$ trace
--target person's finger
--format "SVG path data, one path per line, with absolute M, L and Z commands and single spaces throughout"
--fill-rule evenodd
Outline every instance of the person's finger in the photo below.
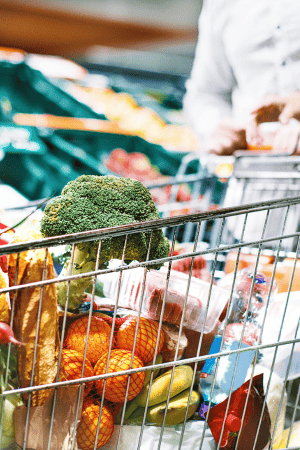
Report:
M 279 128 L 275 134 L 273 141 L 273 153 L 284 153 L 291 154 L 295 151 L 297 144 L 299 132 L 299 128 L 294 126 L 284 125 Z
M 293 116 L 294 114 L 294 108 L 292 104 L 287 104 L 280 115 L 278 119 L 280 123 L 284 125 L 288 124 L 288 123 Z
M 247 143 L 252 145 L 259 146 L 262 144 L 263 139 L 260 132 L 260 129 L 256 121 L 255 117 L 251 117 L 251 119 L 247 122 L 246 127 L 246 141 Z

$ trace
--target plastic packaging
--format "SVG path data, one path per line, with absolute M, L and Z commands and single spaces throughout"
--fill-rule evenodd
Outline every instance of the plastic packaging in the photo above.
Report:
M 148 319 L 160 320 L 161 314 L 163 314 L 163 321 L 172 324 L 179 326 L 181 321 L 182 315 L 184 313 L 183 326 L 189 329 L 201 332 L 208 333 L 213 330 L 228 300 L 229 295 L 228 291 L 213 285 L 210 296 L 210 283 L 191 276 L 189 288 L 188 288 L 189 278 L 187 274 L 175 271 L 171 271 L 169 282 L 166 292 L 167 275 L 167 271 L 165 267 L 160 270 L 151 270 L 147 272 L 144 298 L 142 303 L 142 285 L 144 274 L 144 268 L 137 268 L 123 271 L 118 303 L 118 306 L 130 309 L 137 311 L 141 310 L 141 314 Z M 118 287 L 119 273 L 110 273 L 99 278 L 103 283 L 103 290 L 105 297 L 116 299 L 118 292 Z M 188 289 L 188 294 L 186 305 L 185 304 L 187 289 Z M 207 317 L 205 317 L 207 306 L 208 308 Z
M 258 343 L 260 332 L 262 325 L 263 313 L 268 302 L 269 294 L 271 302 L 276 290 L 276 285 L 270 286 L 270 279 L 258 272 L 253 283 L 254 274 L 247 270 L 243 270 L 237 273 L 236 285 L 228 317 L 228 322 L 225 329 L 223 351 L 230 351 L 250 348 Z M 227 395 L 237 389 L 244 383 L 248 370 L 255 355 L 255 350 L 249 350 L 224 356 L 220 358 L 219 368 L 216 378 L 217 382 Z
M 162 356 L 164 362 L 170 362 L 175 360 L 179 360 L 182 358 L 184 351 L 188 344 L 188 340 L 183 330 L 179 334 L 179 329 L 174 325 L 167 324 L 163 324 L 162 328 L 164 332 L 164 344 L 162 349 L 160 353 Z
M 217 358 L 211 358 L 206 360 L 202 370 L 203 377 L 200 378 L 200 387 L 204 402 L 201 406 L 200 415 L 204 420 L 204 414 L 208 408 L 209 402 L 211 399 L 211 406 L 218 404 L 227 398 L 227 396 L 221 386 L 217 383 L 216 378 L 216 366 Z M 222 338 L 219 334 L 215 336 L 209 352 L 211 354 L 218 353 L 220 349 Z
M 189 329 L 201 332 L 208 333 L 213 330 L 228 300 L 228 292 L 218 287 L 213 285 L 210 293 L 210 283 L 191 276 L 189 285 L 189 277 L 187 274 L 175 271 L 171 271 L 168 287 L 166 292 L 167 272 L 166 268 L 163 268 L 159 271 L 150 271 L 147 277 L 146 291 L 145 300 L 142 306 L 143 314 L 150 318 L 159 320 L 163 306 L 163 301 L 165 298 L 165 303 L 163 313 L 163 320 L 171 323 L 180 324 L 182 314 L 184 314 L 183 326 Z M 185 306 L 186 294 L 187 296 L 187 301 Z

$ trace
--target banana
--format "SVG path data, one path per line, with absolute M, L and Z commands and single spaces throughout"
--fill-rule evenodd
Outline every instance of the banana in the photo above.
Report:
M 145 376 L 144 386 L 145 386 L 149 383 L 151 375 L 151 370 L 147 370 Z M 155 365 L 161 364 L 163 362 L 163 358 L 161 354 L 158 354 L 155 361 Z M 153 370 L 153 379 L 156 378 L 160 370 L 160 368 Z M 152 361 L 145 365 L 152 365 Z
M 131 401 L 127 402 L 126 410 L 124 416 L 124 422 L 127 422 L 128 420 L 139 406 L 139 404 L 136 399 L 138 397 L 134 397 Z M 151 370 L 147 370 L 144 383 L 144 387 L 148 385 L 150 380 L 151 374 Z M 155 365 L 161 364 L 163 361 L 162 355 L 160 354 L 156 356 Z M 117 416 L 116 420 L 116 424 L 120 424 L 122 415 L 122 412 L 123 408 L 121 408 Z M 160 370 L 160 368 L 153 370 L 153 379 L 157 376 Z M 152 365 L 151 361 L 148 365 Z
M 152 382 L 151 389 L 149 397 L 148 406 L 152 406 L 160 403 L 166 401 L 168 397 L 172 372 L 172 368 L 158 377 Z M 193 370 L 190 366 L 186 365 L 182 365 L 176 367 L 174 371 L 174 375 L 171 388 L 170 399 L 191 386 L 193 378 Z M 149 388 L 149 384 L 146 384 L 140 393 L 135 399 L 139 406 L 146 406 L 147 397 Z
M 173 425 L 178 424 L 184 422 L 185 417 L 187 408 L 188 401 L 190 393 L 190 387 L 174 397 L 170 399 L 167 412 L 165 421 L 165 425 Z M 162 402 L 149 408 L 146 416 L 147 422 L 153 423 L 157 425 L 162 425 L 165 413 L 166 407 L 166 402 Z M 188 420 L 196 411 L 200 401 L 200 397 L 199 393 L 193 390 L 192 392 L 187 415 Z
M 127 424 L 142 424 L 144 416 L 145 408 L 143 407 L 138 406 L 135 410 L 124 423 Z

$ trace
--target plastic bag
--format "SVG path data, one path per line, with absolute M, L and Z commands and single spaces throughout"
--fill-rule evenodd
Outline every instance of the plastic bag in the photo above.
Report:
M 262 344 L 272 344 L 289 340 L 300 339 L 300 328 L 299 324 L 300 318 L 300 291 L 291 292 L 287 300 L 287 293 L 281 293 L 276 295 L 272 303 L 269 305 L 263 330 L 262 339 Z M 300 342 L 295 343 L 279 345 L 277 349 L 273 346 L 262 350 L 262 354 L 261 365 L 270 369 L 275 358 L 274 372 L 277 373 L 284 381 L 286 374 L 289 381 L 300 376 Z
M 138 446 L 140 437 L 141 427 L 129 425 L 121 427 L 116 425 L 113 435 L 107 444 L 100 449 L 103 450 L 114 450 L 118 447 L 118 450 L 135 450 L 140 447 L 143 450 L 153 450 L 158 448 L 162 428 L 154 426 L 144 426 L 141 445 L 142 446 Z M 202 437 L 204 430 L 204 422 L 200 421 L 191 421 L 186 423 L 181 446 L 181 450 L 199 449 L 202 441 Z M 181 439 L 183 426 L 181 425 L 170 427 L 166 427 L 164 428 L 160 450 L 175 450 L 179 447 Z M 217 447 L 209 429 L 207 426 L 205 433 L 201 450 L 215 450 Z M 119 445 L 117 446 L 119 438 Z

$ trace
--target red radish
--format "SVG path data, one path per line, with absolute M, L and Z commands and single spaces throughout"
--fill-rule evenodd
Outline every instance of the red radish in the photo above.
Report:
M 13 331 L 9 325 L 4 322 L 0 322 L 0 344 L 5 344 L 12 343 L 18 345 L 25 345 L 21 342 L 20 342 L 16 339 L 15 339 Z

